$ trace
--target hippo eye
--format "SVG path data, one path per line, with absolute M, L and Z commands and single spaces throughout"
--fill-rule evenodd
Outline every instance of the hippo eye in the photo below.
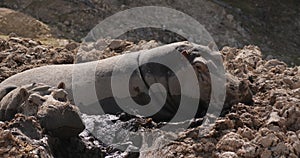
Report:
M 200 70 L 201 68 L 201 66 L 197 65 L 196 66 L 197 70 Z
M 206 67 L 201 63 L 202 64 L 198 63 L 196 64 L 196 68 L 199 72 L 203 72 L 206 71 Z

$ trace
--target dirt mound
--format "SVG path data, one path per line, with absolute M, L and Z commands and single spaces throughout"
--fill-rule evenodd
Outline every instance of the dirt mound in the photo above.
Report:
M 33 38 L 40 37 L 50 37 L 51 35 L 51 31 L 49 27 L 46 24 L 20 12 L 5 8 L 0 8 L 0 32 L 7 35 L 11 33 L 14 33 L 20 36 Z

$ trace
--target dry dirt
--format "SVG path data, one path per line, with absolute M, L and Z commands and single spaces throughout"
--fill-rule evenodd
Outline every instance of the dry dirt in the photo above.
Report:
M 7 34 L 7 35 L 13 32 L 14 33 L 24 37 L 29 37 L 33 38 L 40 37 L 49 37 L 51 36 L 51 32 L 49 27 L 45 24 L 31 17 L 20 12 L 5 8 L 0 8 L 0 33 L 3 34 Z

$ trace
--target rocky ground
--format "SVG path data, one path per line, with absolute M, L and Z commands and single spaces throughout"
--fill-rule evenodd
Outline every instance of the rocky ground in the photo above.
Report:
M 245 45 L 254 44 L 260 47 L 263 51 L 265 57 L 272 58 L 278 58 L 285 61 L 289 65 L 300 65 L 299 52 L 299 41 L 300 36 L 299 31 L 300 25 L 299 12 L 300 4 L 298 0 L 288 0 L 283 2 L 279 0 L 268 1 L 262 0 L 246 0 L 242 1 L 236 0 L 192 0 L 184 1 L 168 0 L 164 1 L 158 0 L 150 0 L 146 1 L 140 0 L 56 0 L 49 1 L 17 0 L 1 0 L 0 7 L 8 8 L 26 14 L 26 17 L 21 16 L 20 13 L 16 14 L 8 14 L 4 12 L 0 16 L 0 27 L 3 28 L 0 32 L 5 33 L 13 31 L 21 36 L 29 37 L 33 36 L 29 25 L 34 25 L 42 23 L 39 32 L 47 26 L 46 30 L 42 34 L 48 33 L 57 38 L 66 38 L 72 40 L 79 41 L 86 36 L 89 31 L 97 24 L 104 19 L 123 10 L 135 7 L 154 5 L 172 8 L 183 12 L 189 15 L 201 23 L 210 33 L 220 48 L 226 46 L 237 47 L 241 48 Z M 177 37 L 172 34 L 172 36 L 161 31 L 149 28 L 132 31 L 139 34 L 133 38 L 124 37 L 133 41 L 139 41 L 142 39 L 150 40 L 155 39 L 166 43 L 170 43 L 182 39 Z M 14 20 L 8 23 L 1 16 Z M 24 24 L 28 30 L 11 30 L 14 28 L 19 29 L 24 28 Z M 29 17 L 38 21 L 33 23 L 32 20 L 23 20 Z M 162 34 L 169 37 L 156 36 Z
M 73 105 L 66 104 L 65 99 L 66 95 L 61 84 L 56 87 L 49 87 L 37 84 L 24 87 L 15 92 L 18 95 L 30 95 L 27 100 L 18 101 L 22 105 L 18 115 L 10 121 L 0 122 L 0 157 L 8 157 L 17 156 L 34 157 L 38 155 L 42 157 L 101 157 L 105 156 L 112 157 L 151 157 L 218 157 L 222 158 L 241 157 L 260 157 L 264 158 L 273 157 L 292 157 L 296 158 L 300 156 L 300 67 L 289 67 L 285 63 L 275 59 L 263 60 L 261 51 L 258 47 L 251 45 L 240 49 L 228 47 L 224 47 L 221 52 L 225 60 L 224 65 L 227 71 L 233 75 L 250 83 L 254 101 L 254 105 L 247 105 L 240 103 L 234 105 L 226 116 L 219 119 L 211 131 L 203 136 L 199 135 L 199 126 L 195 126 L 181 133 L 178 138 L 160 149 L 153 151 L 143 152 L 139 154 L 119 151 L 112 146 L 107 146 L 92 136 L 90 132 L 84 129 L 82 120 L 77 119 L 76 125 L 70 127 L 70 120 L 62 118 L 79 118 L 78 112 Z M 0 75 L 1 81 L 16 73 L 35 67 L 51 64 L 70 64 L 77 60 L 86 61 L 101 59 L 120 54 L 122 52 L 153 48 L 161 44 L 154 41 L 142 41 L 138 44 L 120 40 L 100 40 L 97 44 L 106 43 L 106 48 L 101 52 L 84 54 L 78 54 L 78 43 L 71 42 L 62 47 L 56 47 L 42 44 L 38 41 L 30 39 L 17 37 L 11 37 L 0 40 L 0 62 L 1 68 Z M 126 127 L 132 130 L 145 129 L 150 130 L 159 126 L 150 120 L 139 118 L 131 118 L 121 114 L 120 116 L 102 117 L 102 123 L 108 120 L 114 120 L 115 124 L 106 128 L 116 128 Z M 44 108 L 33 108 L 38 105 Z M 40 93 L 42 86 L 44 91 Z M 90 118 L 82 117 L 87 120 Z

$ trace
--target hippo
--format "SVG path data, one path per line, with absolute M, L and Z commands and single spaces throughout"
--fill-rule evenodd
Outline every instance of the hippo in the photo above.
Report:
M 216 55 L 209 46 L 203 46 L 184 41 L 160 46 L 156 48 L 134 52 L 116 56 L 101 60 L 84 63 L 55 65 L 50 65 L 32 69 L 22 72 L 12 76 L 0 83 L 0 100 L 11 91 L 15 88 L 24 85 L 35 83 L 44 83 L 51 86 L 55 86 L 59 83 L 63 82 L 67 93 L 69 102 L 79 107 L 80 112 L 93 115 L 106 113 L 111 114 L 119 114 L 125 110 L 118 105 L 119 102 L 127 103 L 131 99 L 140 106 L 144 106 L 152 100 L 150 93 L 156 93 L 151 90 L 151 85 L 158 83 L 164 87 L 166 94 L 164 103 L 162 107 L 158 107 L 157 113 L 147 116 L 158 122 L 171 120 L 178 109 L 181 101 L 184 97 L 188 100 L 194 100 L 197 96 L 182 96 L 181 91 L 182 82 L 180 84 L 175 71 L 185 71 L 185 66 L 191 65 L 197 78 L 199 91 L 199 100 L 196 100 L 197 105 L 194 117 L 198 118 L 205 116 L 211 99 L 211 75 L 218 77 L 218 68 L 209 71 L 207 64 L 215 65 L 215 61 L 221 61 L 220 56 Z M 249 104 L 253 103 L 251 91 L 246 83 L 240 81 L 230 74 L 226 73 L 227 82 L 225 86 L 227 91 L 224 106 L 219 108 L 227 109 L 238 102 Z M 122 86 L 122 77 L 126 72 L 128 68 L 135 68 L 130 77 L 127 87 L 131 95 L 125 96 L 120 96 L 117 100 L 113 93 L 112 76 L 118 76 L 120 82 L 114 82 Z M 178 53 L 182 58 L 183 64 L 176 66 L 175 70 L 171 70 L 168 66 L 150 61 L 153 59 L 158 59 Z M 184 80 L 187 84 L 192 76 L 184 76 Z M 202 53 L 207 53 L 212 60 L 205 59 Z M 134 111 L 133 114 L 144 116 L 133 109 L 128 109 Z M 157 98 L 161 98 L 160 93 L 156 94 Z M 2 110 L 9 107 L 3 105 Z M 182 120 L 188 119 L 183 116 Z

